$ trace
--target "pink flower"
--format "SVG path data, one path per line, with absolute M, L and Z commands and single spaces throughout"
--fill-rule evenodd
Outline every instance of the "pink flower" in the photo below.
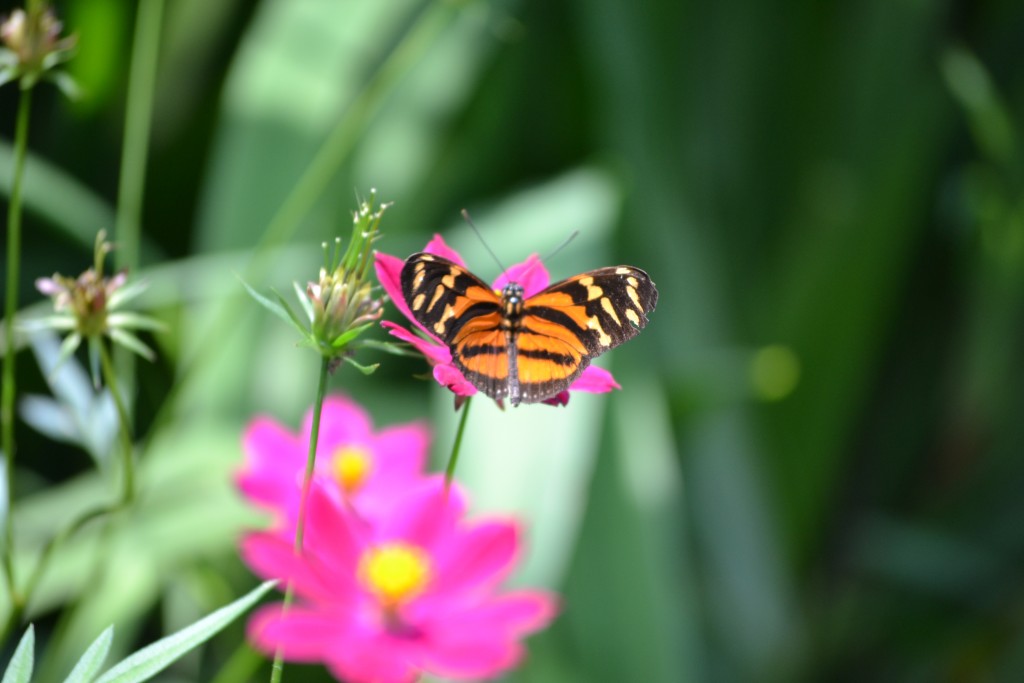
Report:
M 379 281 L 397 308 L 426 338 L 420 336 L 390 321 L 381 322 L 392 336 L 409 343 L 422 353 L 433 367 L 433 376 L 437 382 L 459 396 L 466 397 L 476 394 L 477 390 L 452 363 L 451 352 L 446 344 L 415 320 L 403 296 L 401 284 L 401 271 L 405 260 L 387 254 L 377 253 L 375 267 Z M 525 262 L 513 265 L 493 282 L 492 289 L 499 291 L 510 281 L 516 282 L 523 287 L 525 296 L 529 297 L 546 288 L 550 282 L 550 276 L 537 255 L 533 254 Z M 571 385 L 570 390 L 594 393 L 604 393 L 620 387 L 609 371 L 590 364 Z M 465 265 L 460 255 L 446 244 L 440 235 L 436 234 L 423 250 L 461 265 Z M 553 405 L 566 405 L 569 398 L 569 391 L 564 391 L 543 402 Z
M 391 505 L 393 500 L 421 479 L 428 451 L 429 431 L 423 424 L 412 423 L 374 431 L 369 416 L 360 406 L 345 397 L 335 396 L 326 398 L 322 410 L 316 461 L 316 474 L 331 482 L 332 496 L 351 502 L 362 515 L 372 518 Z M 312 410 L 305 417 L 302 429 L 296 434 L 269 418 L 257 418 L 250 423 L 244 436 L 245 464 L 236 477 L 237 486 L 248 499 L 275 512 L 284 535 L 290 537 L 297 521 L 302 482 L 306 465 L 312 420 Z
M 304 553 L 297 556 L 288 540 L 272 533 L 255 533 L 243 540 L 242 553 L 247 564 L 260 576 L 291 581 L 298 601 L 283 611 L 281 604 L 264 607 L 251 618 L 248 629 L 249 640 L 268 655 L 280 648 L 286 660 L 325 664 L 336 677 L 349 683 L 411 683 L 423 672 L 458 680 L 490 678 L 516 665 L 524 654 L 520 639 L 548 624 L 557 610 L 556 597 L 540 591 L 522 590 L 501 593 L 499 586 L 515 565 L 520 543 L 520 530 L 515 522 L 492 520 L 469 523 L 463 520 L 465 504 L 457 489 L 446 491 L 441 477 L 433 477 L 399 500 L 386 515 L 368 524 L 334 499 L 316 479 L 310 493 Z

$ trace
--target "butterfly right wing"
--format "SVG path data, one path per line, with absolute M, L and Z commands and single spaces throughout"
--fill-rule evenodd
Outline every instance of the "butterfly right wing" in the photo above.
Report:
M 508 354 L 506 335 L 501 329 L 502 312 L 500 299 L 490 287 L 463 267 L 433 254 L 417 253 L 407 259 L 401 271 L 401 283 L 403 296 L 414 318 L 449 346 L 454 364 L 472 384 L 492 398 L 502 398 L 507 394 Z

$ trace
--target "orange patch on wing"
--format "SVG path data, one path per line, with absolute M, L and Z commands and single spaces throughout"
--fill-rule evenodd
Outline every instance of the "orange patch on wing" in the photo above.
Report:
M 576 355 L 586 353 L 587 349 L 585 345 L 575 332 L 563 325 L 546 320 L 536 316 L 527 316 L 524 320 L 526 332 L 556 340 L 570 347 L 576 351 Z
M 567 316 L 581 329 L 587 328 L 589 318 L 584 305 L 574 303 L 572 296 L 565 292 L 557 291 L 535 295 L 527 301 L 526 310 L 527 315 L 530 308 L 535 306 L 555 308 Z

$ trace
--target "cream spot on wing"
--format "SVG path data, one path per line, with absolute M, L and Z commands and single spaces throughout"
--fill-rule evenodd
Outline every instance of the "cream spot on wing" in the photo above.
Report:
M 615 271 L 616 274 L 623 275 L 629 275 L 633 273 L 632 269 L 628 267 L 618 267 Z
M 586 276 L 578 279 L 577 282 L 587 290 L 587 300 L 592 301 L 598 299 L 603 295 L 602 287 L 593 285 L 594 279 L 592 276 Z
M 601 299 L 601 305 L 606 314 L 620 327 L 622 326 L 621 321 L 610 300 L 606 297 Z
M 422 263 L 418 263 L 416 267 L 416 271 L 414 277 L 412 286 L 413 290 L 417 290 L 421 288 L 423 281 L 425 277 L 425 271 L 420 267 L 424 265 Z
M 413 299 L 412 304 L 412 309 L 415 311 L 419 311 L 422 307 L 425 300 L 425 294 L 420 293 Z
M 627 286 L 626 290 L 628 295 L 630 299 L 637 308 L 642 310 L 642 306 L 641 306 L 637 292 L 634 286 Z
M 434 294 L 427 309 L 428 313 L 432 309 L 433 309 L 436 304 L 443 294 L 445 290 L 444 286 L 438 285 L 435 289 Z
M 449 273 L 442 278 L 442 284 L 449 288 L 455 288 L 455 280 L 459 272 L 455 267 L 450 269 Z
M 632 309 L 626 309 L 626 316 L 629 321 L 634 325 L 638 327 L 640 326 L 640 319 L 636 311 Z
M 450 304 L 446 306 L 446 307 L 440 319 L 434 324 L 433 329 L 437 335 L 444 335 L 447 321 L 454 316 L 454 310 Z
M 631 276 L 627 278 L 627 282 L 629 286 L 634 287 L 634 288 L 638 286 L 638 281 L 636 277 Z
M 598 332 L 599 336 L 598 340 L 601 345 L 607 347 L 611 345 L 611 338 L 603 329 L 597 317 L 598 316 L 591 316 L 588 321 L 588 328 Z

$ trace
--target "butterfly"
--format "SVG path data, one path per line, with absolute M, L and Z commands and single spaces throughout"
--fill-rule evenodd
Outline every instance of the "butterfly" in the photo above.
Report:
M 461 265 L 430 253 L 416 253 L 405 260 L 400 277 L 403 296 L 415 319 L 449 346 L 453 363 L 471 384 L 494 400 L 508 399 L 512 405 L 546 400 L 567 389 L 596 356 L 636 336 L 646 325 L 658 299 L 658 291 L 646 272 L 631 266 L 608 267 L 586 272 L 552 285 L 527 298 L 521 285 L 511 281 L 498 293 Z

